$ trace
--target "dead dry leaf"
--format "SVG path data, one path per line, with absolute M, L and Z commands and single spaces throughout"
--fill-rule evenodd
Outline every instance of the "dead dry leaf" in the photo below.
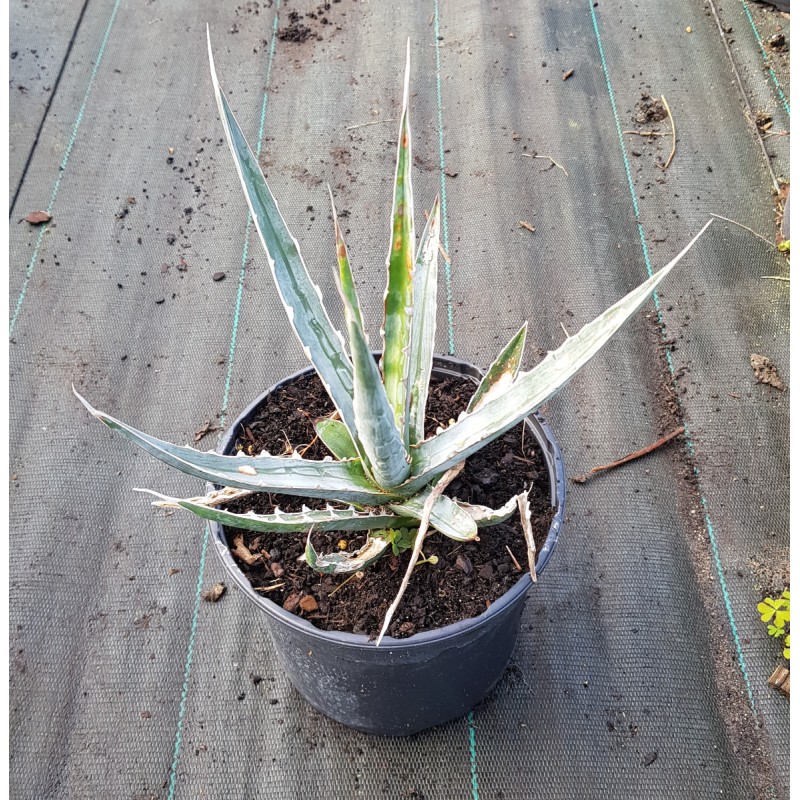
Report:
M 243 535 L 240 534 L 234 537 L 234 546 L 232 550 L 233 555 L 234 555 L 249 566 L 260 560 L 260 556 L 256 554 L 251 553 L 244 543 L 243 539 Z
M 52 218 L 50 214 L 44 211 L 33 211 L 26 216 L 25 220 L 31 224 L 37 225 L 49 222 Z
M 220 582 L 215 584 L 209 589 L 202 593 L 201 597 L 204 601 L 211 602 L 218 602 L 226 592 L 226 588 L 225 584 Z
M 762 355 L 756 354 L 751 354 L 750 359 L 750 364 L 755 374 L 756 380 L 761 383 L 771 386 L 781 391 L 785 391 L 787 387 L 783 380 L 780 377 L 776 366 L 770 359 Z
M 307 613 L 315 611 L 318 609 L 318 604 L 314 597 L 310 595 L 306 595 L 301 598 L 299 602 L 300 608 Z

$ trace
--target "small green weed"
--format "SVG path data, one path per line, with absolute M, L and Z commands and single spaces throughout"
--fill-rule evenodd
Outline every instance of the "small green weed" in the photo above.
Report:
M 763 622 L 767 623 L 767 632 L 771 637 L 783 639 L 784 647 L 783 654 L 786 659 L 790 660 L 790 592 L 787 588 L 779 598 L 766 597 L 757 607 Z

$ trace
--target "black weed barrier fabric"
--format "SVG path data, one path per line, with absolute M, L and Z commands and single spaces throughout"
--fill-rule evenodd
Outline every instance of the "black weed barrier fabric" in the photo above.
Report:
M 72 397 L 71 383 L 99 407 L 161 438 L 211 449 L 219 432 L 255 395 L 303 363 L 248 217 L 212 99 L 204 30 L 210 23 L 221 81 L 338 323 L 342 315 L 330 272 L 334 254 L 325 183 L 331 183 L 345 226 L 368 327 L 378 339 L 405 40 L 412 39 L 412 124 L 418 216 L 442 192 L 449 265 L 440 261 L 438 349 L 485 366 L 525 319 L 530 320 L 527 367 L 674 256 L 714 212 L 774 238 L 774 180 L 788 173 L 788 137 L 759 137 L 741 103 L 772 112 L 775 133 L 788 128 L 788 92 L 781 63 L 766 82 L 757 75 L 771 55 L 739 3 L 715 3 L 722 27 L 696 3 L 562 2 L 283 2 L 135 4 L 121 0 L 58 3 L 12 4 L 12 191 L 10 295 L 10 543 L 11 795 L 42 798 L 586 798 L 783 798 L 788 796 L 788 703 L 766 684 L 781 655 L 754 611 L 758 599 L 788 582 L 788 392 L 755 382 L 750 355 L 768 356 L 788 386 L 788 289 L 785 259 L 748 231 L 718 219 L 645 309 L 545 409 L 572 476 L 649 444 L 681 424 L 688 434 L 645 459 L 568 488 L 566 525 L 545 576 L 530 592 L 519 645 L 501 685 L 470 717 L 406 739 L 378 739 L 347 730 L 312 711 L 290 688 L 255 610 L 235 591 L 210 604 L 199 594 L 224 576 L 199 520 L 153 510 L 133 486 L 189 496 L 202 491 L 200 483 L 150 460 L 92 420 Z M 647 114 L 664 95 L 678 134 L 673 158 L 670 120 Z M 39 209 L 53 217 L 44 228 L 16 221 Z M 39 74 L 62 75 L 49 105 Z

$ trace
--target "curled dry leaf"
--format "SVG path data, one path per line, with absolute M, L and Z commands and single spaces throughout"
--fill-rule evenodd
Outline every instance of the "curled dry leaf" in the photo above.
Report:
M 314 597 L 310 595 L 304 595 L 299 601 L 299 607 L 304 611 L 308 613 L 318 610 L 318 604 Z
M 201 597 L 204 601 L 211 602 L 218 602 L 226 592 L 226 587 L 224 583 L 218 582 L 209 589 L 202 593 Z
M 243 539 L 243 535 L 237 535 L 234 539 L 234 546 L 232 551 L 235 556 L 248 565 L 252 565 L 260 559 L 260 556 L 252 553 L 249 550 L 245 545 Z

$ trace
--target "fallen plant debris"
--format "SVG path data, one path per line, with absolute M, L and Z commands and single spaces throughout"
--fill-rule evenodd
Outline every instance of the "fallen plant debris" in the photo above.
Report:
M 564 81 L 568 80 L 570 78 L 574 75 L 575 70 L 573 69 L 569 69 L 568 71 L 563 74 L 562 79 Z
M 33 225 L 40 225 L 49 222 L 52 218 L 50 214 L 44 211 L 34 211 L 25 216 L 25 221 Z
M 771 688 L 776 689 L 788 699 L 790 696 L 790 670 L 781 666 L 776 668 L 769 678 L 768 683 Z
M 397 121 L 395 117 L 390 119 L 379 120 L 347 126 L 344 130 L 353 130 L 364 127 Z
M 207 420 L 204 424 L 203 428 L 195 432 L 195 436 L 194 441 L 198 442 L 210 433 L 221 430 L 219 426 L 213 426 L 211 420 Z
M 685 433 L 685 426 L 680 426 L 671 432 L 650 445 L 628 454 L 621 458 L 608 464 L 594 467 L 587 473 L 580 475 L 573 476 L 571 479 L 573 483 L 585 483 L 592 475 L 615 468 L 624 464 L 642 457 L 658 449 L 679 436 Z
M 773 127 L 773 116 L 768 112 L 764 111 L 760 111 L 755 114 L 755 124 L 760 133 L 766 133 Z
M 547 167 L 539 171 L 547 171 L 555 167 L 559 168 L 567 177 L 568 173 L 564 167 L 549 156 L 540 156 L 535 153 L 533 154 L 524 153 L 521 155 L 534 159 L 541 159 L 548 160 L 552 163 Z
M 710 216 L 714 217 L 733 224 L 748 231 L 763 241 L 772 248 L 776 248 L 774 244 L 751 228 L 739 222 L 717 214 L 711 213 Z
M 519 226 L 523 228 L 524 228 L 532 233 L 534 233 L 536 229 L 532 224 L 526 221 L 520 220 L 519 222 Z
M 676 128 L 673 116 L 666 99 L 663 94 L 660 98 L 665 109 L 671 125 L 672 133 L 672 147 L 668 159 L 662 168 L 665 172 L 670 165 L 675 155 L 676 149 L 676 143 L 677 139 L 676 134 Z
M 259 560 L 261 556 L 251 553 L 244 543 L 243 535 L 239 534 L 234 539 L 234 545 L 231 552 L 238 558 L 249 566 L 251 566 Z
M 226 592 L 226 584 L 219 582 L 214 584 L 211 588 L 203 592 L 201 596 L 204 601 L 211 602 L 218 602 Z
M 783 380 L 781 379 L 776 366 L 768 357 L 758 354 L 751 354 L 750 359 L 750 365 L 754 372 L 757 382 L 771 386 L 781 391 L 785 391 L 787 387 Z

